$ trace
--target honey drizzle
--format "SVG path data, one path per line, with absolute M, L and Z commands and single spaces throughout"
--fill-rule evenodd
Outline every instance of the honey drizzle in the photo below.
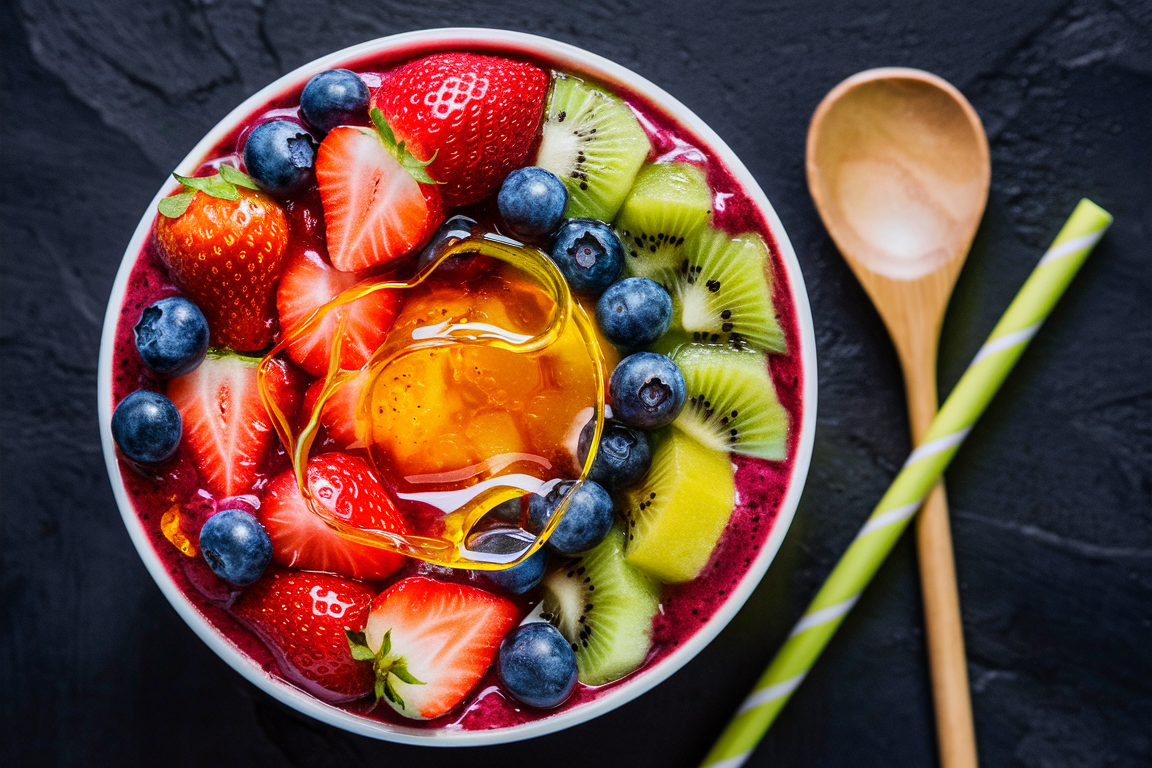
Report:
M 596 455 L 603 427 L 605 406 L 604 359 L 591 320 L 572 297 L 568 284 L 553 262 L 540 251 L 489 232 L 464 239 L 447 248 L 410 280 L 370 279 L 348 289 L 314 311 L 292 334 L 287 334 L 262 360 L 258 369 L 258 390 L 290 458 L 299 487 L 310 511 L 343 537 L 366 545 L 395 552 L 440 565 L 481 570 L 497 570 L 510 567 L 533 555 L 547 540 L 567 510 L 573 493 L 586 479 Z M 487 489 L 444 517 L 444 537 L 435 537 L 362 529 L 335 518 L 315 499 L 306 481 L 307 460 L 318 429 L 324 406 L 336 390 L 365 370 L 378 371 L 406 355 L 435 348 L 473 346 L 492 347 L 524 355 L 545 350 L 557 341 L 571 321 L 582 339 L 592 364 L 595 395 L 593 440 L 578 477 L 534 543 L 514 559 L 499 563 L 469 558 L 464 543 L 474 525 L 496 505 L 523 496 L 527 491 L 508 485 Z M 449 324 L 408 344 L 390 335 L 361 370 L 341 370 L 340 361 L 348 315 L 337 320 L 328 372 L 308 420 L 297 435 L 271 395 L 269 378 L 272 359 L 294 340 L 314 332 L 331 311 L 379 290 L 407 290 L 424 283 L 447 259 L 464 254 L 477 254 L 500 260 L 527 274 L 553 304 L 544 333 L 530 336 L 476 323 Z M 357 418 L 367 413 L 373 387 L 365 386 L 361 392 Z M 375 465 L 374 451 L 368 453 Z

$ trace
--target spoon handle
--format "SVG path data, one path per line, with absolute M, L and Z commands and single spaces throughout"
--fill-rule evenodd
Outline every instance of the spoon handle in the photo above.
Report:
M 916 530 L 919 565 L 939 757 L 941 768 L 976 768 L 978 763 L 962 624 L 946 495 L 942 480 L 930 492 L 916 520 Z
M 1087 199 L 1081 201 L 938 412 L 924 436 L 783 645 L 704 760 L 700 768 L 736 768 L 743 765 L 806 675 L 895 545 L 900 536 L 1006 378 L 1091 251 L 1112 222 L 1112 216 Z
M 917 551 L 940 768 L 977 768 L 978 764 L 961 615 L 947 500 L 942 479 L 929 492 L 916 520 Z M 912 344 L 898 346 L 904 371 L 913 445 L 920 444 L 938 410 L 936 376 L 939 327 L 933 334 L 918 334 Z

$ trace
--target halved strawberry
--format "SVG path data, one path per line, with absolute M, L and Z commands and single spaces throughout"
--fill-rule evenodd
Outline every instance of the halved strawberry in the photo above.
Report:
M 309 378 L 299 367 L 284 359 L 276 357 L 269 362 L 268 375 L 269 394 L 272 400 L 292 426 L 294 425 L 305 397 Z
M 490 667 L 502 639 L 520 618 L 518 608 L 506 599 L 474 587 L 415 576 L 400 581 L 375 598 L 363 633 L 349 633 L 349 640 L 354 658 L 373 661 L 376 674 L 375 694 L 404 716 L 417 719 L 431 719 L 442 716 L 462 701 Z
M 356 416 L 360 395 L 369 378 L 368 371 L 361 371 L 356 377 L 344 383 L 330 396 L 321 413 L 320 422 L 325 428 L 327 436 L 344 448 L 363 446 L 362 437 L 357 434 Z M 324 384 L 324 380 L 318 380 L 309 387 L 304 396 L 304 412 L 310 417 Z
M 293 471 L 287 470 L 270 482 L 258 515 L 272 541 L 274 562 L 287 567 L 337 573 L 354 578 L 372 580 L 385 578 L 395 572 L 405 561 L 405 556 L 350 540 L 342 536 L 311 511 L 301 493 Z M 408 525 L 364 460 L 339 453 L 326 453 L 309 459 L 307 471 L 308 487 L 317 500 L 337 519 L 361 530 L 381 530 L 404 534 L 408 532 Z
M 373 594 L 364 584 L 326 574 L 285 571 L 273 568 L 243 594 L 232 607 L 232 612 L 263 639 L 278 660 L 283 675 L 319 698 L 336 703 L 359 699 L 373 691 L 375 675 L 371 664 L 353 658 L 346 639 L 346 631 L 364 626 Z
M 316 160 L 316 173 L 323 206 L 328 250 L 332 265 L 338 270 L 352 272 L 388 262 L 406 254 L 425 241 L 443 219 L 443 203 L 434 182 L 423 169 L 426 164 L 415 160 L 401 142 L 397 143 L 377 109 L 372 111 L 376 130 L 343 125 L 332 130 L 321 143 Z
M 360 281 L 357 275 L 336 270 L 326 262 L 321 252 L 315 248 L 303 248 L 294 253 L 279 284 L 276 303 L 289 357 L 314 376 L 322 376 L 327 373 L 336 331 L 341 318 L 347 316 L 340 357 L 340 367 L 351 370 L 362 367 L 383 341 L 392 325 L 400 305 L 401 295 L 399 291 L 378 290 L 330 311 L 315 328 L 300 334 L 305 323 L 320 307 Z
M 410 62 L 388 75 L 374 96 L 373 104 L 381 109 L 398 137 L 406 140 L 414 154 L 430 162 L 427 172 L 444 186 L 441 192 L 448 207 L 477 202 L 496 190 L 510 171 L 523 165 L 540 128 L 549 81 L 548 74 L 536 66 L 499 57 L 457 52 L 433 55 Z
M 208 491 L 219 497 L 235 496 L 251 491 L 257 479 L 264 456 L 275 439 L 272 422 L 260 398 L 257 381 L 258 359 L 227 353 L 211 352 L 194 372 L 169 381 L 167 394 L 181 414 L 185 441 L 192 452 Z

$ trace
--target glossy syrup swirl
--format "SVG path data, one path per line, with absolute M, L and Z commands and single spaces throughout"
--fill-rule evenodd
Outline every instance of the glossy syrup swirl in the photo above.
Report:
M 467 549 L 468 534 L 492 508 L 531 493 L 545 493 L 562 480 L 584 481 L 596 455 L 593 449 L 580 466 L 568 446 L 590 418 L 596 420 L 594 445 L 598 445 L 605 411 L 604 359 L 591 321 L 574 299 L 561 273 L 545 254 L 498 235 L 480 233 L 451 245 L 409 279 L 375 278 L 359 283 L 320 307 L 282 340 L 260 363 L 260 393 L 287 448 L 302 493 L 311 511 L 346 538 L 441 565 L 482 569 L 506 568 L 529 556 L 544 543 L 562 517 L 575 487 L 571 488 L 547 526 L 538 536 L 524 535 L 524 550 L 499 557 Z M 359 528 L 337 518 L 315 498 L 307 482 L 307 462 L 324 407 L 343 386 L 361 385 L 356 412 L 358 445 L 413 527 L 410 534 Z M 319 397 L 297 426 L 284 416 L 270 393 L 269 366 L 274 356 L 295 339 L 314 332 L 330 311 L 380 290 L 403 291 L 406 303 L 386 339 L 361 370 L 340 367 L 346 317 L 339 319 L 329 366 Z M 439 268 L 453 258 L 490 259 L 489 272 L 464 284 Z

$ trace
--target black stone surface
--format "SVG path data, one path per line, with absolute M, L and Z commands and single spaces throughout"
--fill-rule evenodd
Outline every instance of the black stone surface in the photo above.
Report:
M 984 119 L 992 149 L 993 179 L 988 209 L 944 326 L 940 368 L 941 390 L 952 386 L 1079 197 L 1088 196 L 1116 215 L 1115 223 L 948 471 L 980 756 L 985 766 L 1146 766 L 1152 754 L 1152 408 L 1152 194 L 1152 7 L 1136 0 L 973 0 L 957 3 L 835 1 L 762 3 L 494 0 L 486 2 L 118 0 L 4 0 L 0 220 L 0 438 L 3 478 L 0 520 L 0 765 L 551 765 L 695 766 L 886 487 L 909 449 L 901 380 L 884 328 L 822 227 L 806 190 L 802 154 L 808 119 L 821 97 L 845 76 L 878 65 L 908 65 L 935 71 L 961 88 Z M 104 472 L 95 413 L 96 362 L 103 311 L 116 269 L 138 218 L 169 171 L 215 122 L 259 86 L 321 54 L 367 39 L 419 28 L 455 25 L 504 27 L 552 36 L 612 58 L 664 87 L 705 119 L 744 160 L 772 200 L 799 254 L 813 307 L 819 350 L 820 405 L 815 454 L 804 500 L 778 558 L 742 612 L 699 657 L 654 691 L 596 721 L 532 742 L 465 751 L 421 749 L 371 741 L 318 724 L 272 701 L 225 666 L 179 619 L 143 568 L 122 525 Z M 936 762 L 914 546 L 904 540 L 751 760 L 754 766 L 921 766 Z

